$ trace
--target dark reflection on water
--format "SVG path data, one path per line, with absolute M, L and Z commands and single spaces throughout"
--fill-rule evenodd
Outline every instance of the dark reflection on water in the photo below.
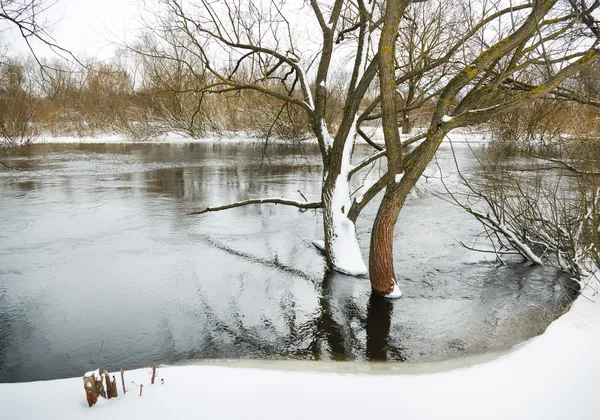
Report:
M 191 209 L 253 197 L 276 196 L 299 198 L 298 189 L 314 200 L 319 198 L 321 169 L 317 146 L 272 145 L 268 150 L 270 165 L 265 159 L 262 144 L 197 143 L 179 145 L 149 144 L 40 145 L 28 148 L 28 156 L 13 159 L 24 171 L 0 174 L 0 381 L 20 381 L 75 376 L 98 366 L 114 369 L 205 358 L 295 358 L 321 360 L 360 360 L 431 361 L 507 348 L 542 332 L 568 302 L 564 279 L 550 267 L 531 268 L 517 262 L 499 268 L 456 245 L 479 231 L 479 226 L 466 215 L 422 189 L 406 203 L 396 234 L 395 259 L 404 298 L 393 302 L 370 297 L 369 281 L 328 272 L 310 241 L 321 236 L 321 213 L 277 206 L 253 206 L 197 217 L 185 216 Z M 365 257 L 368 252 L 369 231 L 378 203 L 368 206 L 357 229 Z M 450 174 L 454 165 L 448 149 L 441 149 L 438 162 Z M 459 149 L 466 174 L 473 168 L 468 151 Z M 365 155 L 369 149 L 358 147 L 356 154 Z M 427 187 L 440 188 L 432 180 Z
M 391 323 L 393 307 L 393 302 L 373 295 L 369 300 L 366 324 L 366 357 L 371 360 L 387 360 L 389 351 L 388 340 Z M 399 352 L 393 359 L 395 360 L 404 361 L 407 359 Z

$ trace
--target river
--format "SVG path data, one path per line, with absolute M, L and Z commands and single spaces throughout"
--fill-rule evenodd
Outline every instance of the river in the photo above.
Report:
M 317 145 L 286 145 L 214 141 L 194 143 L 36 144 L 9 162 L 19 170 L 0 172 L 0 382 L 17 382 L 78 376 L 99 366 L 112 370 L 201 359 L 296 359 L 300 360 L 430 362 L 503 350 L 543 332 L 547 325 L 562 313 L 568 301 L 563 276 L 551 267 L 533 267 L 516 261 L 499 268 L 491 258 L 462 248 L 457 242 L 468 240 L 482 229 L 472 217 L 433 194 L 441 188 L 432 178 L 410 197 L 401 214 L 395 237 L 395 265 L 404 297 L 396 301 L 371 300 L 368 280 L 327 272 L 322 258 L 309 241 L 322 238 L 321 213 L 276 205 L 252 206 L 198 216 L 186 215 L 192 210 L 249 198 L 278 195 L 300 200 L 299 189 L 311 200 L 319 200 L 321 168 Z M 356 228 L 364 255 L 368 255 L 369 233 L 378 203 L 369 204 Z M 468 148 L 457 147 L 463 173 L 474 174 L 478 170 Z M 441 147 L 437 163 L 449 174 L 455 169 L 450 148 Z M 363 156 L 371 152 L 361 145 L 354 153 Z

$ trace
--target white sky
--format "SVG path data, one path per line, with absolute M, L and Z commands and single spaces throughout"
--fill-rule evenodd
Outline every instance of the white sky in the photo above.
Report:
M 137 30 L 141 26 L 139 22 L 140 11 L 143 6 L 143 0 L 55 0 L 56 2 L 40 20 L 51 24 L 51 34 L 60 46 L 71 51 L 77 56 L 91 58 L 105 59 L 110 57 L 115 48 L 109 42 L 133 38 Z M 9 53 L 28 53 L 27 47 L 17 30 L 3 30 L 0 34 L 0 42 L 8 48 Z M 52 53 L 49 48 L 40 43 L 35 43 L 34 47 L 36 54 L 40 57 L 50 57 Z M 0 29 L 6 29 L 6 23 L 0 25 Z M 45 0 L 49 5 L 53 0 Z

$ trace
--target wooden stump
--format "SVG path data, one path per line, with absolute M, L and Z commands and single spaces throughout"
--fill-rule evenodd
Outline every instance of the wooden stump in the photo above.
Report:
M 154 384 L 155 379 L 156 375 L 156 363 L 153 363 L 152 373 L 151 380 L 151 384 Z
M 123 394 L 125 394 L 126 393 L 124 377 L 124 370 L 122 367 L 120 371 L 121 373 L 122 384 Z
M 118 396 L 117 389 L 116 381 L 113 375 L 112 382 L 110 378 L 108 371 L 105 370 L 104 373 L 106 385 L 107 397 L 108 399 Z
M 85 392 L 89 407 L 92 407 L 97 401 L 99 394 L 105 398 L 106 398 L 106 395 L 102 381 L 102 378 L 100 374 L 100 368 L 98 370 L 86 373 L 86 374 L 83 378 Z
M 91 377 L 83 377 L 84 384 L 84 388 L 86 393 L 86 397 L 88 402 L 88 406 L 91 407 L 97 402 L 98 395 L 97 388 L 93 376 Z

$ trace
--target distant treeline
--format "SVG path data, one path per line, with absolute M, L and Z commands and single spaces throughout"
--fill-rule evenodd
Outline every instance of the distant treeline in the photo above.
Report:
M 171 132 L 197 138 L 209 134 L 244 132 L 256 136 L 295 140 L 312 137 L 313 132 L 305 112 L 293 105 L 251 89 L 224 91 L 222 87 L 211 89 L 212 79 L 203 72 L 196 71 L 187 63 L 160 59 L 140 55 L 125 65 L 116 60 L 110 63 L 70 66 L 62 62 L 49 62 L 41 66 L 32 59 L 6 58 L 0 62 L 0 138 L 27 140 L 43 134 L 53 136 L 95 136 L 103 134 L 119 134 L 129 138 L 140 139 L 150 138 Z M 553 136 L 558 134 L 597 135 L 600 131 L 600 108 L 567 101 L 541 99 L 526 107 L 500 117 L 491 123 L 496 138 L 504 142 L 538 140 L 544 135 Z M 348 75 L 339 74 L 328 85 L 326 116 L 328 127 L 334 131 L 342 118 L 344 92 Z M 597 97 L 600 90 L 600 66 L 594 65 L 571 81 L 575 90 Z M 399 123 L 410 124 L 411 129 L 426 126 L 431 114 L 432 102 L 425 102 L 419 108 L 399 116 Z M 290 92 L 273 80 L 271 90 L 280 89 L 282 95 L 302 96 L 297 89 Z M 262 86 L 269 85 L 269 80 L 264 80 Z M 379 121 L 375 120 L 368 124 L 377 125 Z M 375 86 L 371 92 L 379 91 Z

